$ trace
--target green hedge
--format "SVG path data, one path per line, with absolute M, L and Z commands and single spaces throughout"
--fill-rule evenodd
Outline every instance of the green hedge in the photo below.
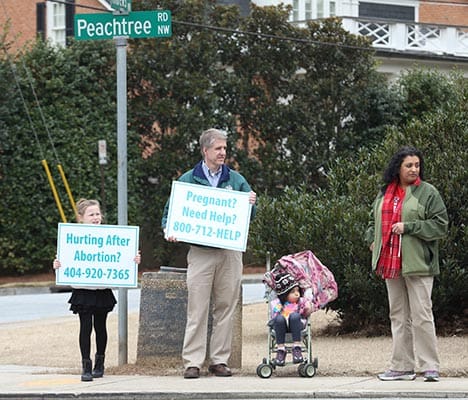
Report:
M 40 41 L 16 59 L 2 59 L 0 65 L 0 190 L 0 275 L 15 275 L 48 271 L 56 252 L 57 223 L 62 221 L 41 161 L 47 161 L 61 201 L 67 222 L 75 222 L 74 214 L 57 168 L 61 163 L 75 201 L 82 197 L 101 199 L 101 187 L 104 187 L 107 206 L 105 215 L 107 223 L 117 223 L 117 206 L 116 107 L 115 46 L 110 42 L 75 42 L 63 50 Z M 129 200 L 129 223 L 136 223 L 135 208 L 139 168 L 134 166 L 142 161 L 136 145 L 138 137 L 130 131 L 128 142 Z M 98 142 L 101 138 L 107 140 L 108 165 L 103 168 L 103 180 L 98 162 Z

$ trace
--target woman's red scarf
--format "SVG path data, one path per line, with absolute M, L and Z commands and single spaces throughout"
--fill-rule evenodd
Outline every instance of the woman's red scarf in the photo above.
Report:
M 384 196 L 382 207 L 382 247 L 377 267 L 376 273 L 384 279 L 394 279 L 399 277 L 401 272 L 401 235 L 393 234 L 392 229 L 393 224 L 401 221 L 401 214 L 403 201 L 406 193 L 404 189 L 400 187 L 397 178 L 387 186 Z M 418 177 L 413 185 L 420 185 L 420 178 Z

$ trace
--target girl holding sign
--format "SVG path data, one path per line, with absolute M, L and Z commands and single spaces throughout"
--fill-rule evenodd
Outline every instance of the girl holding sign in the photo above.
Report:
M 78 287 L 73 287 L 72 293 L 68 302 L 71 304 L 70 309 L 74 314 L 78 314 L 80 319 L 79 345 L 82 358 L 82 370 L 81 381 L 91 381 L 95 378 L 99 378 L 103 376 L 104 372 L 104 366 L 105 352 L 107 344 L 107 330 L 106 325 L 108 313 L 112 311 L 117 302 L 111 288 L 93 287 L 80 288 Z M 102 220 L 102 216 L 99 202 L 96 200 L 81 199 L 77 202 L 78 222 L 85 224 L 101 224 Z M 91 334 L 94 326 L 96 342 L 96 351 L 94 369 L 92 367 L 92 362 L 90 358 L 91 344 Z M 60 261 L 56 258 L 53 263 L 53 268 L 57 269 L 61 267 Z M 142 258 L 139 253 L 134 258 L 135 263 L 139 264 Z

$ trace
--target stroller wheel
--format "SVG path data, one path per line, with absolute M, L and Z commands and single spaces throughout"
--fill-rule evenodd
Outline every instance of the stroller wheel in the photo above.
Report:
M 261 363 L 263 364 L 258 365 L 258 366 L 256 371 L 258 376 L 262 378 L 270 378 L 273 372 L 273 367 L 269 364 Z
M 310 363 L 302 363 L 304 364 L 300 364 L 298 368 L 299 375 L 302 377 L 308 377 L 310 378 L 314 376 L 316 372 L 316 369 L 314 365 Z

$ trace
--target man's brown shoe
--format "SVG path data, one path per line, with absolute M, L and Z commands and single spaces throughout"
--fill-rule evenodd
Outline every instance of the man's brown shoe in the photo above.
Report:
M 192 379 L 199 378 L 200 374 L 200 372 L 199 368 L 195 367 L 188 367 L 185 371 L 183 376 L 184 376 L 185 379 Z
M 232 373 L 230 369 L 224 364 L 215 364 L 217 365 L 213 365 L 209 366 L 208 370 L 216 376 L 223 377 L 227 377 L 232 376 Z

